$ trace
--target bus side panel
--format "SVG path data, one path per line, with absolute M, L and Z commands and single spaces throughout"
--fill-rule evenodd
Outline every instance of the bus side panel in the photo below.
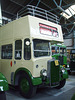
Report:
M 63 64 L 67 65 L 67 56 L 63 56 L 63 61 L 64 59 Z

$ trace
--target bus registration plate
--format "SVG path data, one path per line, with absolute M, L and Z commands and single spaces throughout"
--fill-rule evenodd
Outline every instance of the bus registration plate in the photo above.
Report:
M 55 65 L 58 66 L 59 64 L 58 60 L 55 60 Z

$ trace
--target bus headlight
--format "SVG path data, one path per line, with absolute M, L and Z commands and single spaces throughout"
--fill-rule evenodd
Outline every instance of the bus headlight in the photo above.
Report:
M 65 71 L 63 68 L 62 72 L 64 73 Z
M 42 69 L 40 73 L 42 75 L 40 76 L 45 76 L 46 77 L 47 76 L 47 72 L 46 69 Z
M 66 66 L 69 68 L 69 65 Z
M 65 68 L 63 66 L 61 69 L 62 73 L 66 72 L 65 71 Z

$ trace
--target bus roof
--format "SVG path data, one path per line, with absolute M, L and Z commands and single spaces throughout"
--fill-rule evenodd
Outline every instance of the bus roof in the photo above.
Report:
M 7 40 L 12 40 L 14 39 L 28 37 L 26 38 L 39 39 L 47 40 L 51 41 L 60 42 L 62 43 L 63 42 L 63 38 L 61 26 L 55 23 L 39 18 L 29 15 L 22 17 L 7 24 L 1 27 L 0 28 L 0 42 L 2 41 L 4 42 L 5 40 L 9 41 Z

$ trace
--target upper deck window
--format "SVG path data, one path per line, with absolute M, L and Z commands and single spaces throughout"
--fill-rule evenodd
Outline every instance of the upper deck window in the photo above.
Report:
M 34 39 L 33 41 L 34 47 L 34 56 L 36 57 L 49 56 L 50 56 L 50 45 L 49 41 L 43 40 Z

